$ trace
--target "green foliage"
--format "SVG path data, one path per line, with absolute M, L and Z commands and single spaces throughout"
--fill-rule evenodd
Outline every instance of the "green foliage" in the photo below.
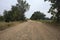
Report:
M 23 20 L 24 22 L 25 18 L 24 12 L 25 13 L 29 8 L 29 4 L 25 2 L 27 1 L 22 0 L 18 0 L 18 4 L 15 5 L 17 6 L 12 6 L 11 10 L 7 11 L 5 9 L 4 14 L 4 20 L 7 22 L 14 21 L 18 21 Z
M 0 16 L 0 21 L 4 21 L 4 17 L 2 16 Z
M 49 11 L 53 16 L 53 20 L 57 21 L 55 22 L 60 22 L 60 0 L 44 0 L 46 1 L 50 1 L 51 3 L 51 9 L 50 7 Z
M 35 13 L 34 11 L 34 15 L 33 13 L 30 19 L 34 20 L 38 20 L 43 19 L 45 18 L 45 14 L 42 13 L 38 11 L 36 11 Z
M 4 20 L 7 22 L 9 22 L 9 18 L 8 11 L 5 10 L 4 13 Z
M 30 6 L 26 1 L 27 0 L 23 1 L 25 0 L 17 0 L 18 2 L 17 6 L 18 6 L 20 11 L 21 9 L 23 13 L 28 10 Z

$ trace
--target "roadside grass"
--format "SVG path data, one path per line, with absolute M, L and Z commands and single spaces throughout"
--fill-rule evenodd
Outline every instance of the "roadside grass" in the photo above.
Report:
M 23 22 L 24 21 L 17 21 L 19 22 L 15 21 L 17 22 L 8 22 L 10 23 L 6 22 L 0 22 L 0 31 L 1 31 L 14 26 Z
M 53 22 L 53 20 L 33 20 L 36 21 L 41 22 L 45 24 L 46 24 L 53 26 L 57 26 L 55 27 L 59 26 L 60 28 L 60 23 Z
M 60 30 L 60 23 L 56 23 L 51 20 L 38 20 L 36 21 L 41 22 L 52 27 L 56 28 Z
M 34 20 L 36 21 L 44 23 L 53 24 L 52 21 L 53 20 Z
M 52 23 L 52 20 L 40 20 L 40 22 L 45 23 Z
M 40 20 L 40 22 L 48 24 L 60 26 L 60 23 L 57 23 L 52 20 Z

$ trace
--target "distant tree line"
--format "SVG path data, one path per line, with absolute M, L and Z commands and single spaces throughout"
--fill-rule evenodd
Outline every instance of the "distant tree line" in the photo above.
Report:
M 2 20 L 6 22 L 14 21 L 18 21 L 22 20 L 22 21 L 26 20 L 25 17 L 24 13 L 28 10 L 29 10 L 30 5 L 25 1 L 23 0 L 17 0 L 18 4 L 15 5 L 17 6 L 12 6 L 11 10 L 8 11 L 4 10 L 3 16 L 0 16 L 0 20 L 2 21 Z
M 43 13 L 39 11 L 37 11 L 33 13 L 30 19 L 33 20 L 48 20 L 50 19 L 44 16 L 47 16 Z

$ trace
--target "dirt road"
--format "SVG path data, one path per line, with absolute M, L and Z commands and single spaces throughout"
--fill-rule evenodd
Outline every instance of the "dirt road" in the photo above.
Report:
M 44 24 L 40 22 L 37 22 L 29 20 L 30 21 L 19 24 L 14 27 L 9 28 L 1 32 L 0 33 L 0 40 L 60 40 L 60 31 L 55 28 L 52 27 Z

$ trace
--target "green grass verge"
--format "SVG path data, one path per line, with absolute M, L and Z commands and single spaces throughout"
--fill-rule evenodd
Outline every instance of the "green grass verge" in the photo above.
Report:
M 40 22 L 51 25 L 56 26 L 60 26 L 60 23 L 56 23 L 52 21 L 54 20 L 35 20 L 39 22 Z
M 44 23 L 48 23 L 51 24 L 52 22 L 52 20 L 33 20 L 36 21 Z

